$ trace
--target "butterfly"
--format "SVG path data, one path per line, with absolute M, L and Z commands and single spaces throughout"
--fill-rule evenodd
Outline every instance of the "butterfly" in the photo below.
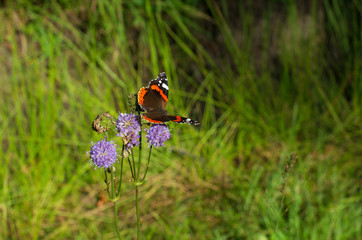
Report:
M 142 110 L 146 111 L 145 113 L 141 114 L 143 119 L 149 122 L 157 124 L 161 124 L 170 121 L 178 123 L 183 123 L 193 125 L 199 125 L 199 122 L 185 117 L 174 115 L 169 115 L 167 111 L 165 110 L 168 99 L 168 95 L 169 89 L 168 84 L 168 80 L 164 71 L 158 74 L 156 79 L 150 81 L 147 87 L 142 87 L 139 91 L 137 95 L 138 99 L 138 103 Z

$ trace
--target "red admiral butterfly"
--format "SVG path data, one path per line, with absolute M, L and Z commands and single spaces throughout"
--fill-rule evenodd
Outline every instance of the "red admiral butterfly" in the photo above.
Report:
M 200 123 L 192 119 L 179 116 L 168 115 L 168 113 L 165 109 L 168 99 L 168 80 L 164 71 L 163 73 L 158 74 L 157 78 L 149 82 L 148 87 L 143 87 L 139 90 L 138 95 L 138 103 L 142 109 L 147 112 L 141 115 L 144 119 L 152 123 L 160 124 L 165 122 L 172 121 L 178 123 L 184 123 L 194 125 L 199 125 Z

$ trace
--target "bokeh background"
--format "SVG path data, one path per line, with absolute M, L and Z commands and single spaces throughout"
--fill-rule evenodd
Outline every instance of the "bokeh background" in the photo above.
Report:
M 163 70 L 168 74 L 170 91 L 167 111 L 200 120 L 201 126 L 171 124 L 172 136 L 164 148 L 154 149 L 147 180 L 141 189 L 142 239 L 361 239 L 361 160 L 362 152 L 361 107 L 362 100 L 361 57 L 361 1 L 320 0 L 296 1 L 291 0 L 253 1 L 140 0 L 134 1 L 101 0 L 85 1 L 42 1 L 10 0 L 0 2 L 0 181 L 0 239 L 116 239 L 113 223 L 112 204 L 106 200 L 102 172 L 91 167 L 86 153 L 90 148 L 90 142 L 101 138 L 90 127 L 97 114 L 107 111 L 116 116 L 118 112 L 130 112 L 128 97 Z M 122 196 L 119 202 L 119 227 L 123 239 L 135 239 L 136 225 L 133 187 L 127 170 Z

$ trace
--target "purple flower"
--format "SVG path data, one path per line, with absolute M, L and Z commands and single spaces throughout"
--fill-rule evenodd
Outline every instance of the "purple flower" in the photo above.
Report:
M 125 145 L 125 149 L 127 150 L 139 145 L 139 133 L 141 130 L 141 126 L 139 121 L 139 117 L 134 114 L 129 114 L 121 113 L 118 117 L 118 119 L 116 123 L 116 128 L 118 132 L 117 136 L 121 137 Z
M 101 140 L 94 144 L 93 144 L 89 153 L 91 159 L 90 162 L 94 164 L 96 168 L 102 168 L 100 167 L 108 168 L 117 161 L 118 154 L 116 149 L 116 145 L 111 141 Z
M 171 135 L 170 132 L 170 131 L 166 125 L 162 124 L 153 124 L 147 131 L 146 137 L 148 140 L 149 145 L 152 146 L 157 147 L 164 146 L 164 142 L 169 139 Z

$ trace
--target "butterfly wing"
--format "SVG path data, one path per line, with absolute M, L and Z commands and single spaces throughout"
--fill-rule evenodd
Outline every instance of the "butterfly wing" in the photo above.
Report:
M 193 120 L 189 118 L 178 116 L 168 115 L 162 112 L 155 111 L 153 112 L 148 112 L 144 114 L 142 114 L 142 117 L 146 120 L 153 123 L 162 123 L 172 121 L 172 122 L 188 124 L 193 125 L 197 125 L 201 124 L 197 121 Z
M 168 120 L 168 121 L 172 121 L 177 123 L 181 123 L 193 125 L 197 125 L 201 124 L 197 121 L 193 120 L 189 118 L 178 116 L 168 115 L 166 116 Z
M 138 94 L 138 102 L 141 107 L 148 112 L 157 111 L 161 111 L 165 109 L 168 99 L 168 81 L 165 73 L 160 73 L 157 78 L 153 80 L 149 83 L 148 87 L 145 87 L 141 88 Z
M 168 79 L 165 73 L 166 72 L 162 72 L 158 74 L 157 78 L 151 81 L 150 82 L 148 86 L 150 88 L 156 90 L 160 92 L 160 94 L 167 103 L 168 99 L 168 89 L 169 91 L 168 83 Z

